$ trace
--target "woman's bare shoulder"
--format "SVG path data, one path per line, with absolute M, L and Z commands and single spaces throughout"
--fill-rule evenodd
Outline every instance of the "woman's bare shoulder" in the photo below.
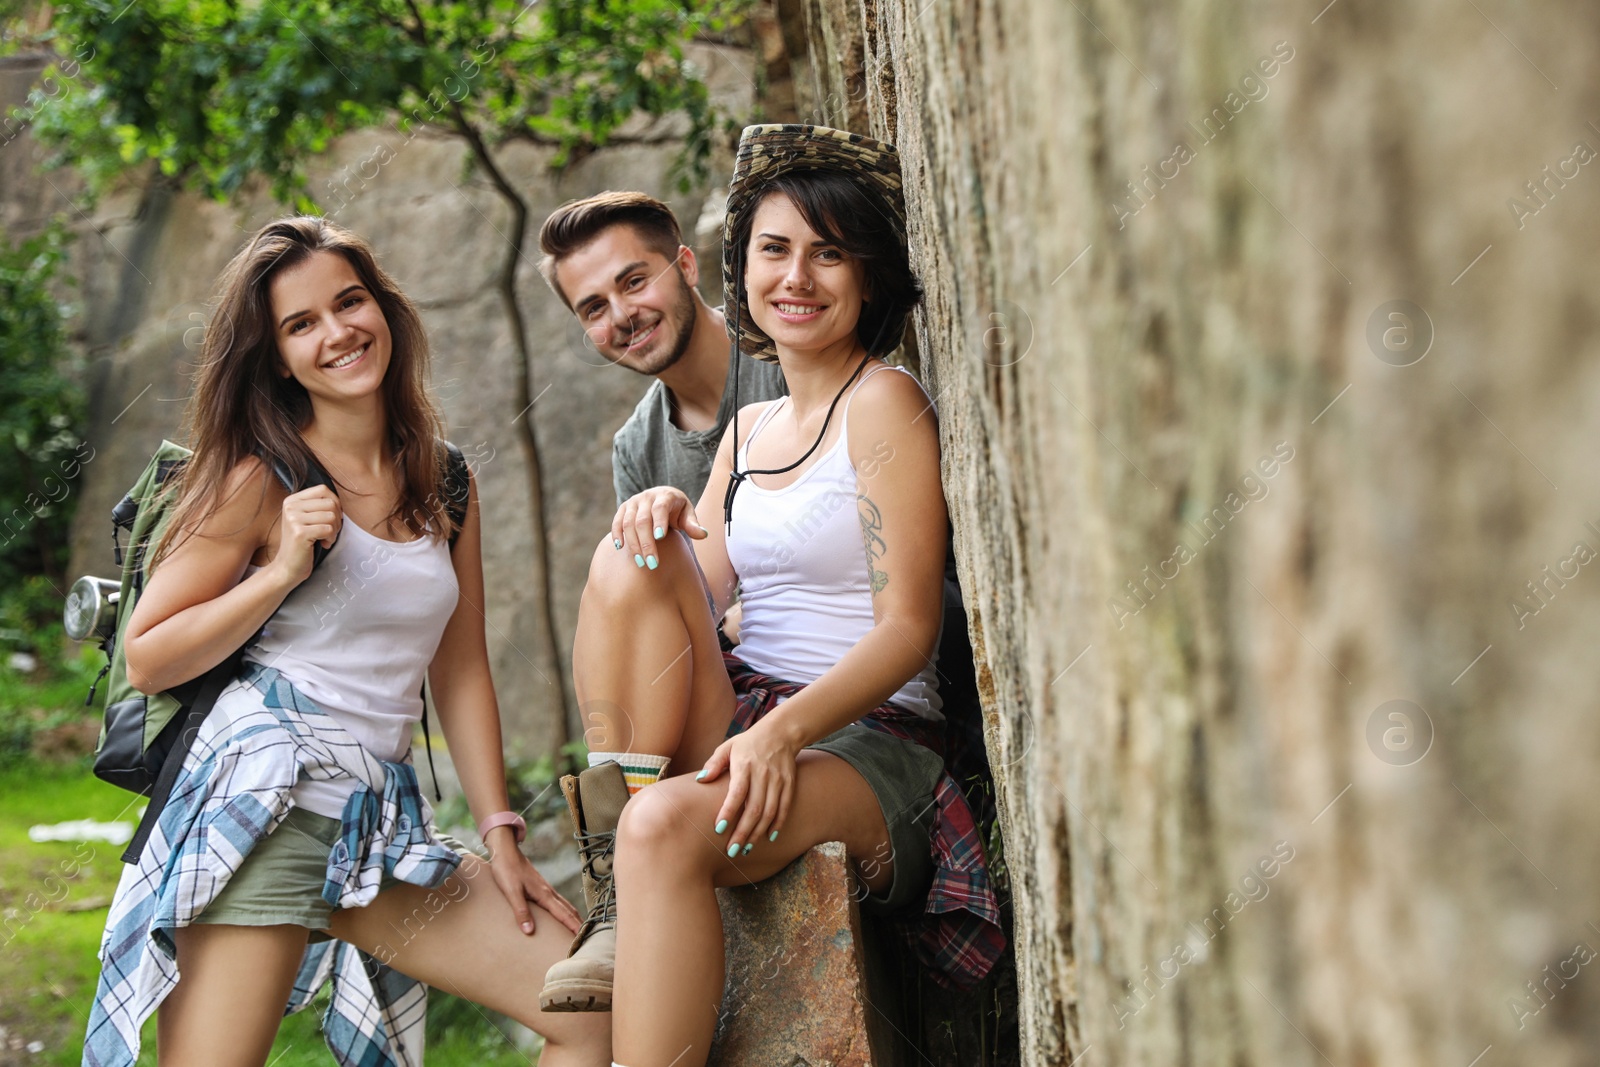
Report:
M 758 401 L 743 405 L 738 410 L 738 416 L 741 421 L 757 419 L 771 406 L 781 402 L 782 398 L 772 400 Z
M 861 384 L 851 407 L 852 422 L 860 410 L 868 411 L 875 421 L 887 419 L 891 422 L 910 421 L 931 421 L 920 418 L 925 413 L 933 416 L 933 403 L 923 385 L 910 373 L 892 364 L 887 369 L 870 375 Z
M 211 501 L 200 527 L 202 531 L 214 536 L 237 536 L 242 529 L 262 529 L 269 520 L 275 520 L 287 493 L 266 462 L 259 457 L 249 456 L 239 461 L 227 472 Z
M 757 422 L 769 408 L 781 402 L 782 398 L 772 400 L 755 402 L 741 406 L 738 410 L 737 425 L 739 440 L 735 443 L 733 431 L 736 424 L 731 420 L 728 426 L 728 432 L 724 433 L 722 441 L 722 451 L 726 451 L 731 463 L 732 451 L 746 442 Z

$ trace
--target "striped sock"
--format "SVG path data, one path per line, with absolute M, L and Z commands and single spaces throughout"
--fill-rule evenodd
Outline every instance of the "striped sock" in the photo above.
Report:
M 588 755 L 589 766 L 593 767 L 605 762 L 616 762 L 622 766 L 630 797 L 645 787 L 656 782 L 662 774 L 670 761 L 670 757 L 628 752 L 604 752 L 590 751 Z

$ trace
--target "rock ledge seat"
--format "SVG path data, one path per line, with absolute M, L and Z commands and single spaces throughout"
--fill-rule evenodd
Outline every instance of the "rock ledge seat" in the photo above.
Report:
M 758 885 L 717 890 L 726 936 L 727 977 L 709 1067 L 892 1067 L 900 1061 L 895 1036 L 898 1028 L 892 982 L 879 980 L 878 931 L 864 937 L 855 881 L 842 843 L 830 842 L 813 848 L 776 876 Z

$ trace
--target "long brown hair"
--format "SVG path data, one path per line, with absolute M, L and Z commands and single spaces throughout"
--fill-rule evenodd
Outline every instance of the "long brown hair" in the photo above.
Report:
M 419 312 L 379 264 L 367 241 L 318 215 L 280 219 L 262 228 L 232 260 L 222 274 L 215 309 L 205 335 L 186 420 L 192 457 L 178 477 L 179 503 L 153 558 L 159 560 L 194 532 L 220 504 L 230 471 L 253 455 L 284 468 L 302 486 L 317 463 L 302 434 L 314 416 L 309 395 L 296 379 L 281 375 L 269 292 L 273 278 L 322 250 L 344 256 L 382 310 L 392 336 L 392 354 L 382 385 L 390 457 L 400 474 L 400 495 L 387 520 L 401 522 L 413 535 L 443 538 L 455 532 L 446 504 L 442 420 L 427 387 L 430 365 L 429 346 Z

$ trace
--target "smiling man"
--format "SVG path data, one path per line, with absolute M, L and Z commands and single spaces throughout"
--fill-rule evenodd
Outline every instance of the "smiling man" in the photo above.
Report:
M 592 345 L 607 361 L 655 379 L 613 440 L 613 474 L 618 503 L 653 485 L 673 485 L 697 501 L 707 481 L 718 444 L 737 407 L 785 395 L 780 367 L 740 354 L 737 395 L 722 311 L 709 307 L 697 291 L 699 269 L 694 252 L 683 244 L 677 221 L 665 203 L 642 192 L 609 191 L 564 204 L 546 219 L 540 233 L 542 275 L 583 326 Z

